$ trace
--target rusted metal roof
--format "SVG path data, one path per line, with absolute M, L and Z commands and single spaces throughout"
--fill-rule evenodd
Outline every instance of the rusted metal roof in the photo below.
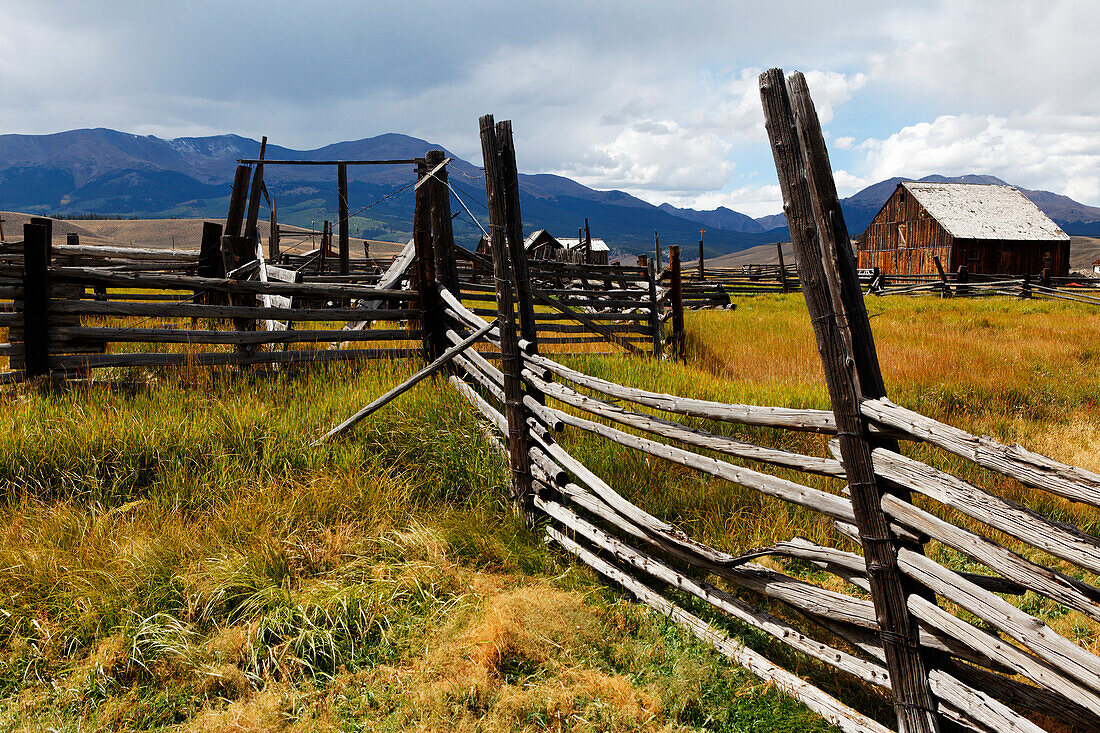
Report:
M 1003 185 L 918 182 L 903 182 L 902 185 L 930 215 L 934 218 L 953 236 L 960 239 L 1041 240 L 1068 241 L 1070 237 L 1015 187 Z

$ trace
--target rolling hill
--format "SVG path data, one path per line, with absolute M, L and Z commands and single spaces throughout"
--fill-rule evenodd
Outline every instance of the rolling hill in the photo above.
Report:
M 99 128 L 68 131 L 49 135 L 0 135 L 0 209 L 64 217 L 90 213 L 146 219 L 220 218 L 225 215 L 236 159 L 256 157 L 260 142 L 234 135 L 164 139 Z M 560 175 L 520 175 L 521 205 L 526 230 L 542 228 L 567 237 L 589 220 L 592 234 L 607 240 L 618 256 L 651 252 L 654 231 L 659 231 L 663 245 L 680 244 L 694 258 L 700 229 L 705 229 L 705 249 L 709 258 L 789 239 L 783 214 L 754 218 L 724 207 L 708 211 L 653 205 L 621 191 L 597 191 Z M 353 166 L 348 170 L 352 236 L 404 243 L 411 235 L 414 172 L 407 166 Z M 336 171 L 326 166 L 268 166 L 264 179 L 284 224 L 309 227 L 337 217 Z M 312 150 L 297 150 L 268 144 L 268 159 L 326 160 L 404 159 L 418 157 L 439 145 L 410 136 L 390 133 L 364 139 L 336 143 Z M 480 167 L 453 155 L 451 183 L 458 201 L 452 203 L 456 236 L 463 245 L 474 247 L 486 219 Z M 1100 236 L 1100 210 L 1052 192 L 1020 189 L 1070 235 Z M 903 177 L 879 182 L 841 201 L 851 235 L 860 233 Z M 919 180 L 1005 183 L 996 177 L 970 175 L 958 177 L 929 176 Z
M 259 142 L 233 135 L 168 140 L 101 129 L 87 129 L 40 136 L 0 135 L 0 208 L 62 217 L 92 213 L 142 218 L 219 218 L 225 215 L 236 159 L 256 157 Z M 521 206 L 526 229 L 544 228 L 568 237 L 589 218 L 592 235 L 604 238 L 620 253 L 651 251 L 654 230 L 660 231 L 663 243 L 697 243 L 699 224 L 619 191 L 596 191 L 559 175 L 521 175 Z M 405 187 L 415 178 L 409 166 L 354 166 L 349 169 L 349 196 L 353 236 L 403 242 L 411 235 L 413 190 Z M 326 166 L 269 166 L 265 171 L 265 184 L 277 203 L 280 221 L 306 227 L 337 218 L 336 171 Z M 419 157 L 439 145 L 405 135 L 387 134 L 365 139 L 337 143 L 313 150 L 295 150 L 268 144 L 267 157 L 273 159 L 326 160 L 401 159 Z M 453 155 L 451 186 L 477 219 L 485 225 L 484 194 L 480 168 Z M 729 231 L 714 226 L 707 234 L 707 251 L 730 252 L 771 240 L 761 231 Z M 482 231 L 456 201 L 455 236 L 466 246 L 474 246 Z

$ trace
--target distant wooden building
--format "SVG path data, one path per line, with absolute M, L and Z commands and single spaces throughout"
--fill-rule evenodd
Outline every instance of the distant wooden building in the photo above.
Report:
M 556 238 L 544 229 L 540 229 L 527 236 L 524 243 L 525 250 L 528 259 L 582 263 L 586 262 L 586 249 L 585 240 L 578 238 Z M 601 239 L 592 238 L 588 257 L 590 264 L 608 264 L 609 246 Z M 483 236 L 476 251 L 488 255 L 490 252 L 486 238 Z
M 1068 275 L 1070 237 L 1014 187 L 1001 185 L 919 182 L 901 182 L 858 240 L 858 262 L 861 269 L 879 268 L 884 274 L 910 274 L 933 275 L 938 273 L 934 258 L 938 256 L 945 271 L 954 272 L 965 265 L 972 274 L 1040 275 L 1047 268 L 1054 277 Z

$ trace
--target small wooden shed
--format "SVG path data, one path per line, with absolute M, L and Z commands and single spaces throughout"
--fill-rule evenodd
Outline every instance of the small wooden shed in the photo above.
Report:
M 884 274 L 937 275 L 938 271 L 934 259 L 938 256 L 945 271 L 955 272 L 963 265 L 973 274 L 1040 275 L 1046 269 L 1054 276 L 1068 275 L 1070 238 L 1015 187 L 1002 185 L 918 182 L 901 182 L 858 240 L 858 262 L 861 269 L 879 268 Z

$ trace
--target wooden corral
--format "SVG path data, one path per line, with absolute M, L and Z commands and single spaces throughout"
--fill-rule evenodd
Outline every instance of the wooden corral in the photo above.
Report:
M 859 269 L 877 268 L 886 275 L 937 275 L 936 257 L 944 270 L 954 272 L 965 266 L 970 274 L 1039 275 L 1046 271 L 1052 276 L 1068 275 L 1070 237 L 1014 187 L 980 184 L 901 182 L 858 240 Z

